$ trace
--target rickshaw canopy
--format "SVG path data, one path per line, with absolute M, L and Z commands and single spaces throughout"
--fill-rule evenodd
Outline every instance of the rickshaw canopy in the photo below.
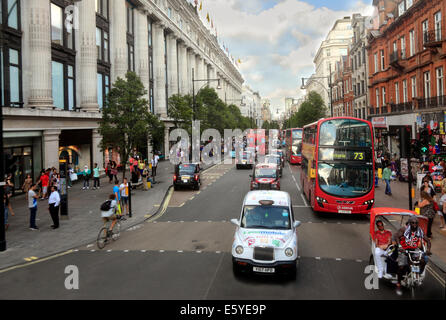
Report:
M 397 208 L 381 207 L 383 208 L 372 208 L 370 215 L 370 235 L 373 240 L 375 240 L 375 226 L 376 218 L 380 216 L 397 216 L 402 218 L 409 217 L 413 216 L 417 218 L 419 223 L 419 228 L 420 226 L 426 235 L 427 229 L 428 218 L 417 213 L 417 212 L 409 210 Z M 398 227 L 403 227 L 402 225 Z

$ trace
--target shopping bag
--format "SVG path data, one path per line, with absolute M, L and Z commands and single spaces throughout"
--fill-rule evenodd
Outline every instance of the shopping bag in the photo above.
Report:
M 78 178 L 77 174 L 73 173 L 69 175 L 71 176 L 70 177 L 71 181 L 75 181 L 79 179 Z
M 382 179 L 382 168 L 378 168 L 378 178 L 381 179 Z

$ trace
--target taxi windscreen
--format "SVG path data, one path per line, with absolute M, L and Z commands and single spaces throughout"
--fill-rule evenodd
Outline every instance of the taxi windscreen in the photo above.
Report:
M 255 171 L 255 177 L 258 178 L 276 178 L 277 174 L 277 170 L 273 168 L 257 168 Z
M 193 175 L 195 172 L 195 165 L 189 165 L 185 164 L 187 165 L 180 165 L 179 168 L 179 174 L 184 175 Z
M 262 229 L 291 229 L 290 214 L 288 207 L 270 206 L 245 206 L 244 209 L 242 218 L 241 223 L 241 228 Z

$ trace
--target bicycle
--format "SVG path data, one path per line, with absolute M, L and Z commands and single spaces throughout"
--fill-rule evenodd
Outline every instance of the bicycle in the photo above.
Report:
M 120 221 L 124 221 L 127 219 L 126 218 L 118 214 L 116 218 L 117 220 L 115 224 L 112 229 L 113 230 L 109 230 L 109 223 L 113 223 L 113 221 L 110 221 L 106 223 L 105 224 L 100 230 L 97 239 L 97 246 L 99 249 L 103 249 L 106 245 L 108 243 L 112 241 L 116 241 L 119 237 L 120 236 L 121 226 Z

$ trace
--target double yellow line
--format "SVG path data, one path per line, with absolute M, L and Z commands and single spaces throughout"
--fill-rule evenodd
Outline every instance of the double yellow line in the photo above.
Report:
M 26 267 L 42 262 L 54 259 L 63 256 L 70 254 L 74 252 L 73 250 L 68 250 L 68 251 L 57 254 L 46 258 L 38 259 L 37 257 L 33 257 L 25 258 L 25 260 L 30 262 L 23 264 L 14 266 L 0 270 L 0 274 L 10 271 Z

